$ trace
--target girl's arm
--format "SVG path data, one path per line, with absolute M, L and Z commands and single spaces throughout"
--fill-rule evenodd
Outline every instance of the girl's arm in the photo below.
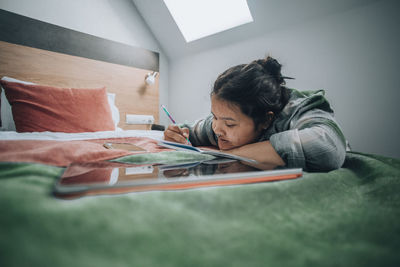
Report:
M 223 152 L 225 152 L 253 159 L 257 161 L 262 164 L 265 164 L 279 166 L 284 166 L 285 163 L 278 153 L 274 149 L 269 140 L 260 142 L 249 144 L 236 148 Z
M 216 137 L 212 129 L 212 122 L 213 118 L 211 114 L 205 118 L 195 121 L 197 122 L 191 123 L 186 123 L 179 126 L 189 129 L 189 139 L 193 146 L 217 146 L 217 142 Z
M 336 134 L 334 130 L 326 125 L 321 124 L 315 126 L 303 129 L 294 129 L 282 132 L 272 136 L 270 140 L 250 144 L 224 152 L 230 153 L 249 158 L 254 159 L 263 164 L 270 164 L 278 166 L 283 166 L 301 168 L 310 171 L 330 171 L 341 167 L 344 161 L 346 152 L 345 145 L 340 136 Z
M 287 166 L 300 167 L 307 170 L 314 171 L 328 171 L 340 168 L 345 160 L 346 150 L 346 142 L 341 133 L 339 128 L 334 125 L 333 122 L 318 122 L 318 118 L 316 118 L 313 124 L 303 128 L 303 127 L 293 129 L 281 132 L 271 136 L 270 141 L 275 150 L 281 157 L 285 161 Z

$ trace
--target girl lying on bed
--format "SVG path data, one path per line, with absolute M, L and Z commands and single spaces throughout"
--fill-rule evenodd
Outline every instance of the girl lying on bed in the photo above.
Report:
M 262 163 L 291 167 L 300 167 L 306 170 L 327 171 L 340 168 L 344 162 L 346 149 L 346 140 L 333 115 L 333 111 L 324 96 L 324 90 L 302 92 L 285 87 L 285 78 L 281 73 L 281 64 L 271 56 L 265 59 L 255 60 L 248 64 L 238 65 L 230 68 L 221 74 L 215 82 L 211 95 L 211 115 L 192 124 L 182 124 L 181 128 L 176 125 L 170 125 L 164 133 L 164 139 L 171 141 L 186 143 L 186 136 L 194 146 L 216 146 L 225 152 L 254 159 Z

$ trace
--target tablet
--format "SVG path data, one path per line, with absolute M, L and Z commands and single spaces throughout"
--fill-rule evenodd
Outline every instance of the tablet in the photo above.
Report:
M 286 169 L 262 170 L 235 160 L 223 159 L 206 162 L 194 162 L 182 164 L 170 165 L 166 165 L 146 164 L 142 165 L 111 162 L 106 161 L 90 163 L 74 163 L 67 167 L 62 175 L 55 184 L 54 191 L 55 196 L 63 198 L 73 198 L 92 195 L 119 194 L 133 192 L 137 192 L 161 190 L 179 190 L 203 187 L 223 186 L 265 182 L 298 178 L 302 176 L 302 169 Z

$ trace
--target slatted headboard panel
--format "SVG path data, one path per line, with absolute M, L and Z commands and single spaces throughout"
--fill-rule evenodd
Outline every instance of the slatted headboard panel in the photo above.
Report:
M 153 115 L 157 124 L 159 120 L 159 103 L 158 76 L 154 85 L 147 85 L 144 80 L 147 73 L 159 70 L 159 54 L 155 52 L 122 44 L 68 29 L 1 10 L 0 11 L 0 77 L 6 76 L 35 83 L 61 87 L 88 88 L 97 88 L 105 86 L 108 92 L 116 93 L 116 104 L 120 111 L 121 120 L 118 126 L 124 129 L 149 129 L 149 125 L 125 125 L 125 114 L 138 114 Z

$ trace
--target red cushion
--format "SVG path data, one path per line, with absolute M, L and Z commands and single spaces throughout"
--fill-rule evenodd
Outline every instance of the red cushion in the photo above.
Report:
M 60 88 L 40 85 L 30 85 L 4 81 L 0 81 L 5 91 L 6 96 L 11 106 L 14 120 L 17 132 L 41 132 L 45 131 L 74 133 L 79 132 L 87 132 L 115 130 L 105 88 L 91 89 Z

